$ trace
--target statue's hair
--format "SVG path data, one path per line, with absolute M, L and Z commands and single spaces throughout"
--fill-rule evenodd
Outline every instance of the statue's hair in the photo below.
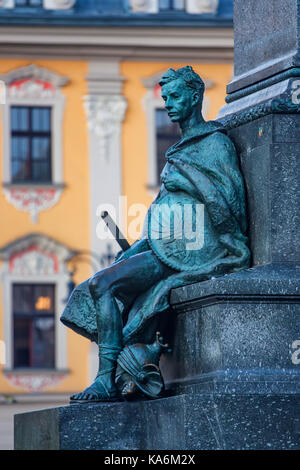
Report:
M 181 79 L 185 82 L 187 86 L 203 94 L 204 93 L 205 85 L 203 81 L 199 75 L 195 72 L 191 66 L 186 66 L 176 70 L 169 68 L 167 72 L 164 74 L 159 82 L 159 85 L 162 86 L 174 80 Z

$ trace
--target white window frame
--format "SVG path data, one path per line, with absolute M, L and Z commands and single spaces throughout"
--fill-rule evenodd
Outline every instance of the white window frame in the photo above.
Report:
M 52 370 L 45 369 L 45 372 L 57 371 L 58 372 L 67 370 L 67 330 L 64 325 L 60 322 L 60 315 L 64 308 L 68 295 L 68 283 L 70 279 L 70 274 L 65 263 L 76 253 L 65 246 L 43 235 L 35 234 L 31 234 L 8 245 L 1 250 L 0 257 L 3 261 L 0 277 L 2 284 L 3 292 L 2 301 L 4 328 L 4 340 L 6 348 L 6 358 L 5 371 L 13 371 L 14 358 L 13 357 L 13 299 L 12 294 L 13 284 L 55 284 L 55 368 Z M 26 273 L 26 275 L 15 272 L 10 268 L 10 261 L 13 255 L 20 253 L 27 254 L 27 249 L 35 245 L 43 256 L 55 255 L 58 265 L 58 272 L 47 274 L 36 273 L 33 267 L 32 272 Z M 24 368 L 29 373 L 35 374 L 38 371 L 33 368 Z
M 6 84 L 6 102 L 2 105 L 3 119 L 3 156 L 4 154 L 3 164 L 4 184 L 22 185 L 22 183 L 12 183 L 11 170 L 11 126 L 10 111 L 12 106 L 19 106 L 50 107 L 52 111 L 51 114 L 51 169 L 52 173 L 50 186 L 63 183 L 62 140 L 62 128 L 65 102 L 65 98 L 60 89 L 69 80 L 45 69 L 31 64 L 30 66 L 19 68 L 7 74 L 0 75 L 0 79 Z M 50 83 L 54 86 L 54 90 L 51 96 L 47 97 L 28 93 L 28 96 L 13 96 L 10 92 L 10 85 L 21 79 L 38 79 Z M 38 183 L 31 183 L 36 186 L 36 184 L 43 186 L 45 183 Z M 32 185 L 29 182 L 25 185 Z

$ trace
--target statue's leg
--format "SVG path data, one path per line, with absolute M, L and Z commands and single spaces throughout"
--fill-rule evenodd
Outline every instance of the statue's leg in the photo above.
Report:
M 116 297 L 122 300 L 125 306 L 131 304 L 135 297 L 149 288 L 165 276 L 166 272 L 161 264 L 152 252 L 148 251 L 134 256 L 111 266 L 96 274 L 89 282 L 90 291 L 94 300 L 97 314 L 98 343 L 99 347 L 99 371 L 93 384 L 82 392 L 71 397 L 71 402 L 104 401 L 112 401 L 117 399 L 117 392 L 114 380 L 117 357 L 123 346 L 122 341 L 122 334 L 123 324 L 122 315 L 116 301 Z
M 113 401 L 117 399 L 117 392 L 114 380 L 115 375 L 116 361 L 119 354 L 122 348 L 122 328 L 123 326 L 122 317 L 115 299 L 110 290 L 107 290 L 100 298 L 95 301 L 95 305 L 97 313 L 98 344 L 99 348 L 99 363 L 98 372 L 93 384 L 82 392 L 72 396 L 71 402 L 102 401 Z

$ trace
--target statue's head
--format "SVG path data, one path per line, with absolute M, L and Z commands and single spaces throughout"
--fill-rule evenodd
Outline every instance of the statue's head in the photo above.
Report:
M 163 75 L 159 83 L 162 87 L 161 94 L 165 102 L 165 106 L 169 116 L 173 122 L 180 122 L 186 120 L 197 108 L 201 112 L 203 97 L 205 86 L 203 81 L 197 73 L 196 74 L 190 65 L 176 70 L 170 68 L 165 75 Z

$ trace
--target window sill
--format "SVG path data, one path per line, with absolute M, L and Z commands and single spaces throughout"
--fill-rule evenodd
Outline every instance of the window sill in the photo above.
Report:
M 65 189 L 66 185 L 63 183 L 54 183 L 48 182 L 50 183 L 23 182 L 15 182 L 13 183 L 3 183 L 3 188 L 11 189 L 18 188 L 18 189 L 22 188 L 26 189 L 30 188 L 41 189 Z
M 21 375 L 25 375 L 23 374 L 30 375 L 50 375 L 48 374 L 55 375 L 68 374 L 71 372 L 70 369 L 50 369 L 40 368 L 42 369 L 36 368 L 17 368 L 15 369 L 3 369 L 2 371 L 4 375 L 8 374 Z

